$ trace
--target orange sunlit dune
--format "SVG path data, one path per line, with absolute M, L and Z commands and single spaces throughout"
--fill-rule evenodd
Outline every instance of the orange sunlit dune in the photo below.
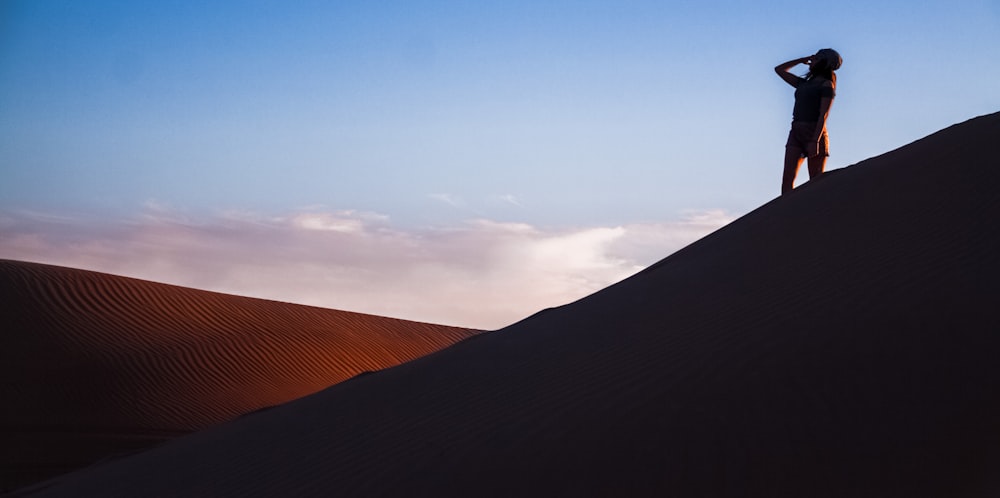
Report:
M 0 309 L 4 318 L 0 369 L 3 409 L 0 429 L 11 437 L 4 442 L 3 475 L 5 489 L 127 451 L 131 451 L 259 409 L 287 402 L 364 372 L 383 369 L 439 349 L 476 333 L 471 330 L 208 292 L 87 271 L 14 261 L 0 261 Z

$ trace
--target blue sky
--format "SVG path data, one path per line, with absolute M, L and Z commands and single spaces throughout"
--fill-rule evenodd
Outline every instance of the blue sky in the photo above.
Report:
M 536 241 L 626 227 L 660 227 L 664 232 L 645 241 L 672 239 L 673 230 L 695 223 L 705 232 L 777 196 L 784 139 L 792 110 L 792 90 L 770 71 L 775 64 L 831 46 L 845 58 L 829 123 L 832 154 L 828 168 L 842 167 L 900 146 L 959 121 L 1000 110 L 1000 66 L 994 63 L 1000 42 L 1000 2 L 992 0 L 946 2 L 850 1 L 827 5 L 798 2 L 637 2 L 605 1 L 408 2 L 102 1 L 3 0 L 0 4 L 0 209 L 0 256 L 64 263 L 256 295 L 268 292 L 178 276 L 193 256 L 178 247 L 163 255 L 155 245 L 113 256 L 87 252 L 97 241 L 110 245 L 128 229 L 148 234 L 150 221 L 232 230 L 232 222 L 292 226 L 304 216 L 333 223 L 303 227 L 365 227 L 356 233 L 392 232 L 409 241 L 383 250 L 400 256 L 437 233 L 532 230 Z M 678 242 L 627 254 L 602 253 L 581 275 L 614 261 L 622 264 L 611 280 L 668 255 Z M 468 277 L 481 286 L 499 263 L 490 260 Z M 151 272 L 150 252 L 161 266 L 172 257 L 171 272 Z M 437 315 L 378 309 L 382 313 L 440 320 Z M 632 235 L 627 229 L 613 242 L 583 237 L 591 244 L 621 244 Z M 608 283 L 600 280 L 564 296 L 564 300 Z M 559 304 L 537 299 L 523 309 Z M 233 260 L 255 259 L 250 252 L 230 255 Z M 312 286 L 340 284 L 331 276 Z M 340 300 L 315 302 L 337 308 Z M 342 261 L 342 269 L 363 263 Z

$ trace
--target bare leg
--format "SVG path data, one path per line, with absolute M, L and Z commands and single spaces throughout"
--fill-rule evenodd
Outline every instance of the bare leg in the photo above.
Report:
M 808 158 L 808 168 L 810 180 L 817 178 L 824 173 L 827 156 L 823 154 L 822 154 Z
M 789 192 L 793 189 L 795 178 L 803 160 L 800 149 L 795 148 L 786 148 L 786 152 L 784 160 L 784 168 L 781 186 L 781 193 L 783 195 Z M 812 160 L 810 160 L 810 174 L 811 170 Z

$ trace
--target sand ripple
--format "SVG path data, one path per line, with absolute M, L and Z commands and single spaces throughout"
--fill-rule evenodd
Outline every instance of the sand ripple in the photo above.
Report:
M 6 434 L 3 465 L 13 464 L 31 455 L 28 463 L 42 473 L 71 461 L 83 462 L 212 425 L 258 409 L 287 402 L 364 372 L 378 370 L 430 353 L 474 334 L 470 330 L 202 291 L 86 271 L 29 263 L 0 260 L 0 314 L 4 326 L 0 346 L 0 396 L 5 406 L 0 417 L 0 431 Z

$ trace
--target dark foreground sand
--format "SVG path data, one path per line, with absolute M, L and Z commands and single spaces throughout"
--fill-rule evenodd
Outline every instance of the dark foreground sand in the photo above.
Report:
M 475 333 L 469 330 L 213 293 L 98 273 L 37 264 L 0 260 L 0 437 L 0 490 L 10 489 L 127 452 L 135 451 L 266 407 L 282 404 L 362 373 L 393 366 L 444 347 Z
M 406 364 L 331 387 L 314 395 L 164 444 L 150 451 L 60 478 L 41 489 L 37 496 L 407 496 L 939 497 L 1000 496 L 1000 223 L 1000 161 L 989 153 L 1000 136 L 1000 113 L 954 126 L 903 148 L 838 171 L 774 201 L 627 280 L 570 305 L 546 311 L 500 331 L 479 336 Z

